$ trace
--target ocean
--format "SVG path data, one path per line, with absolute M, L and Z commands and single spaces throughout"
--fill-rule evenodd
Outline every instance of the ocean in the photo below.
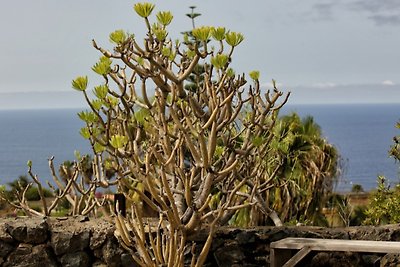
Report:
M 395 163 L 394 159 L 388 157 L 388 152 L 394 136 L 400 133 L 395 127 L 396 122 L 400 119 L 400 104 L 387 104 L 371 105 L 362 104 L 358 105 L 286 105 L 283 109 L 281 115 L 294 111 L 303 116 L 310 115 L 314 117 L 315 122 L 321 126 L 324 136 L 337 147 L 341 155 L 343 172 L 336 190 L 341 192 L 350 190 L 353 184 L 361 184 L 365 190 L 370 190 L 376 187 L 376 180 L 378 175 L 384 175 L 393 183 L 399 182 L 399 164 Z M 53 110 L 0 110 L 0 184 L 5 184 L 17 178 L 21 175 L 26 175 L 27 169 L 27 160 L 33 160 L 33 171 L 42 181 L 51 180 L 47 159 L 54 155 L 56 167 L 66 160 L 74 160 L 74 151 L 78 150 L 83 154 L 91 152 L 88 141 L 83 139 L 78 133 L 83 124 L 76 115 L 79 110 L 75 109 L 55 109 Z
M 75 159 L 74 152 L 77 149 L 82 154 L 90 152 L 90 146 L 87 140 L 83 139 L 79 133 L 80 128 L 84 126 L 83 122 L 78 118 L 77 113 L 81 110 L 69 109 L 51 109 L 47 110 L 1 110 L 0 113 L 0 184 L 4 184 L 17 178 L 21 175 L 27 175 L 27 161 L 32 160 L 32 167 L 33 173 L 37 174 L 40 180 L 45 181 L 47 180 L 52 181 L 48 166 L 48 158 L 54 155 L 54 160 L 55 166 L 59 166 L 62 162 Z

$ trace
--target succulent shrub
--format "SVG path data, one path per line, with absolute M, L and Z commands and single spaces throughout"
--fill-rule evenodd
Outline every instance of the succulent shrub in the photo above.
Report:
M 198 257 L 193 256 L 193 265 L 200 266 L 204 262 L 217 226 L 228 222 L 238 209 L 256 206 L 279 225 L 280 220 L 263 199 L 260 192 L 268 188 L 267 169 L 261 160 L 267 155 L 276 114 L 288 97 L 276 88 L 263 94 L 260 89 L 259 72 L 250 72 L 251 85 L 247 85 L 245 74 L 238 74 L 230 67 L 235 49 L 244 39 L 242 34 L 221 27 L 203 26 L 191 30 L 192 41 L 170 40 L 167 26 L 174 20 L 170 11 L 157 12 L 153 20 L 154 5 L 149 3 L 136 3 L 133 9 L 144 21 L 147 32 L 146 39 L 139 41 L 134 35 L 122 30 L 117 30 L 110 34 L 111 49 L 102 48 L 93 40 L 93 45 L 101 54 L 98 62 L 93 65 L 92 70 L 103 78 L 103 83 L 89 87 L 88 76 L 80 76 L 72 81 L 72 87 L 83 93 L 89 108 L 78 115 L 86 124 L 81 130 L 81 135 L 89 140 L 94 154 L 95 166 L 93 183 L 106 187 L 116 183 L 119 192 L 124 194 L 132 204 L 130 218 L 125 218 L 118 213 L 116 221 L 119 236 L 125 247 L 131 250 L 133 258 L 141 265 L 148 266 L 173 263 L 183 267 L 184 252 L 188 246 L 187 237 L 203 227 L 209 227 L 209 236 Z M 158 224 L 147 223 L 142 214 L 145 205 L 157 214 Z M 196 70 L 196 66 L 202 66 L 201 79 L 187 80 Z M 106 178 L 104 171 L 106 167 L 114 169 L 115 179 Z M 145 234 L 149 232 L 157 232 L 155 236 Z M 190 83 L 196 86 L 186 87 Z

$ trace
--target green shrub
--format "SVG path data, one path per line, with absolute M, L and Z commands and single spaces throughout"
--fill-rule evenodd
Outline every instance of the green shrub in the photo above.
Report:
M 70 210 L 68 209 L 60 209 L 55 211 L 51 214 L 52 216 L 53 217 L 64 217 L 70 215 Z
M 398 223 L 400 220 L 400 184 L 396 185 L 394 189 L 390 189 L 390 186 L 387 184 L 384 176 L 378 176 L 378 186 L 376 191 L 371 193 L 370 198 L 370 202 L 366 211 L 366 219 L 364 220 L 364 224 L 371 225 L 376 225 Z
M 357 193 L 364 192 L 364 190 L 362 186 L 363 185 L 358 184 L 354 184 L 352 187 L 351 192 L 353 193 Z
M 40 196 L 38 191 L 37 188 L 32 187 L 28 189 L 25 196 L 28 201 L 36 201 L 40 200 Z
M 36 201 L 40 200 L 40 195 L 37 187 L 30 187 L 27 191 L 25 196 L 28 201 Z M 47 189 L 43 188 L 43 194 L 45 198 L 49 197 L 53 197 L 53 195 L 51 191 Z
M 367 218 L 366 211 L 367 207 L 365 206 L 359 206 L 355 207 L 351 215 L 350 222 L 350 226 L 358 226 L 363 224 L 363 223 Z
M 37 205 L 33 205 L 31 208 L 36 211 L 38 212 L 42 212 L 42 207 Z
M 62 198 L 58 203 L 57 209 L 60 210 L 69 210 L 71 208 L 71 204 L 66 198 Z

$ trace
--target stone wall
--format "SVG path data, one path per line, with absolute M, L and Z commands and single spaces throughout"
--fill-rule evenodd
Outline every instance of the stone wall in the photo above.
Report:
M 85 217 L 79 217 L 72 218 L 50 219 L 32 218 L 22 218 L 0 219 L 0 265 L 5 267 L 12 266 L 40 267 L 65 266 L 134 266 L 131 258 L 128 253 L 120 247 L 114 235 L 114 227 L 112 223 L 104 220 L 96 220 L 90 221 Z
M 129 255 L 118 243 L 114 235 L 114 223 L 104 220 L 89 220 L 85 217 L 77 217 L 71 218 L 53 218 L 49 219 L 33 218 L 14 218 L 0 219 L 0 266 L 27 266 L 31 267 L 58 266 L 135 266 Z M 371 240 L 400 241 L 400 225 L 395 225 L 381 227 L 320 228 L 316 227 L 262 227 L 250 229 L 243 229 L 223 228 L 219 230 L 213 242 L 206 266 L 254 266 L 269 266 L 269 243 L 287 237 L 331 238 Z M 310 266 L 376 266 L 377 262 L 381 259 L 381 266 L 398 266 L 389 264 L 398 258 L 394 255 L 386 256 L 382 259 L 377 255 L 364 255 L 344 253 L 329 254 L 325 253 L 320 253 L 307 260 Z M 204 242 L 206 234 L 201 232 L 191 238 L 200 244 Z

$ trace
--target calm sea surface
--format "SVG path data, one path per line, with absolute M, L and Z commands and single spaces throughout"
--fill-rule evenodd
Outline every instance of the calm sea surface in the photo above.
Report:
M 366 191 L 376 187 L 376 175 L 384 174 L 391 182 L 398 182 L 398 168 L 393 159 L 389 158 L 387 152 L 392 142 L 392 137 L 399 133 L 394 126 L 400 118 L 400 104 L 382 105 L 287 105 L 283 110 L 282 114 L 294 111 L 298 112 L 301 116 L 312 115 L 323 131 L 326 138 L 338 148 L 342 156 L 344 165 L 344 172 L 337 190 L 342 191 L 350 190 L 352 184 L 361 184 Z M 67 109 L 63 110 L 21 110 L 0 111 L 0 185 L 16 179 L 18 176 L 26 174 L 26 163 L 29 159 L 33 161 L 33 170 L 43 180 L 51 180 L 46 159 L 54 155 L 56 166 L 65 160 L 74 160 L 74 150 L 79 150 L 82 154 L 90 152 L 89 144 L 78 133 L 83 124 L 78 118 L 76 114 L 79 110 Z
M 27 174 L 27 161 L 31 159 L 33 163 L 32 171 L 37 174 L 42 181 L 51 179 L 48 167 L 48 160 L 51 156 L 55 156 L 55 166 L 59 166 L 64 160 L 75 160 L 74 151 L 79 150 L 82 154 L 90 152 L 89 143 L 79 135 L 79 129 L 85 125 L 76 115 L 79 110 L 68 109 L 62 110 L 14 110 L 0 111 L 0 183 L 6 183 L 15 179 L 19 176 Z

